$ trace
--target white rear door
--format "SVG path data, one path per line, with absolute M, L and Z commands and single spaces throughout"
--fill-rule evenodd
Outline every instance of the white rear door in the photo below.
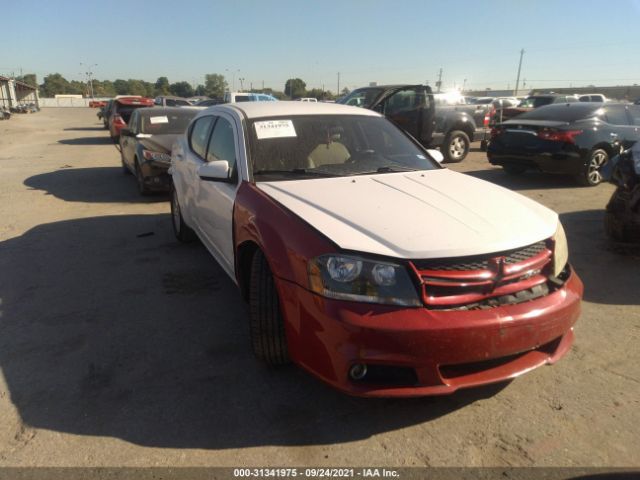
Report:
M 181 141 L 179 146 L 177 146 L 172 159 L 173 165 L 172 174 L 173 180 L 178 196 L 183 217 L 189 226 L 197 230 L 196 199 L 197 190 L 200 179 L 197 172 L 200 166 L 205 163 L 207 145 L 212 126 L 217 118 L 213 116 L 204 116 L 197 119 L 190 128 L 186 138 L 186 142 Z
M 206 162 L 226 160 L 230 168 L 228 179 L 205 179 L 198 177 L 196 184 L 195 205 L 197 214 L 196 223 L 206 245 L 212 254 L 229 275 L 234 279 L 233 209 L 241 174 L 238 167 L 239 163 L 240 137 L 238 133 L 239 126 L 234 118 L 222 113 L 217 118 L 210 135 L 207 147 Z

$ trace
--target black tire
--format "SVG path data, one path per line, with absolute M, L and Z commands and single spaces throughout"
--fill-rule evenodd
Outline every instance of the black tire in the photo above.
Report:
M 196 234 L 184 221 L 175 189 L 172 184 L 170 192 L 170 199 L 172 223 L 174 234 L 178 240 L 184 243 L 188 243 L 194 241 L 196 238 Z
M 458 130 L 454 130 L 447 134 L 441 147 L 445 162 L 450 163 L 457 163 L 462 161 L 468 155 L 470 147 L 470 141 L 468 136 L 465 132 Z
M 624 225 L 619 221 L 616 215 L 612 212 L 605 212 L 604 223 L 604 227 L 606 235 L 611 239 L 615 241 L 623 242 L 627 241 L 627 237 L 625 233 Z
M 516 176 L 517 175 L 521 175 L 525 173 L 527 169 L 527 167 L 522 165 L 510 164 L 506 164 L 502 166 L 502 167 L 505 173 Z
M 577 182 L 583 186 L 598 186 L 602 181 L 602 177 L 598 170 L 609 161 L 609 154 L 604 149 L 596 148 L 589 153 L 587 160 L 583 166 L 581 172 L 577 175 Z
M 122 148 L 120 152 L 121 156 L 121 159 L 122 173 L 126 175 L 132 174 L 131 173 L 125 162 L 123 153 Z
M 136 180 L 138 188 L 139 193 L 144 196 L 147 196 L 151 194 L 151 190 L 148 187 L 144 182 L 144 177 L 141 169 L 137 159 L 134 159 L 135 165 L 135 170 Z
M 250 323 L 250 334 L 253 351 L 257 358 L 272 366 L 284 365 L 290 362 L 289 358 L 283 318 L 281 313 L 279 297 L 268 262 L 261 251 L 257 249 L 252 260 L 249 293 Z

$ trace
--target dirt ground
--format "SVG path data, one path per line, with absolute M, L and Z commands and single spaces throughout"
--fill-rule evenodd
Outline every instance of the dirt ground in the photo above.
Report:
M 308 466 L 640 466 L 640 255 L 615 253 L 603 235 L 602 212 L 613 187 L 579 188 L 572 179 L 533 173 L 514 179 L 488 164 L 483 153 L 476 148 L 464 162 L 450 168 L 511 188 L 559 212 L 569 238 L 572 262 L 585 283 L 585 297 L 572 351 L 556 365 L 537 369 L 507 384 L 459 392 L 451 396 L 403 400 L 354 399 L 334 391 L 293 366 L 271 371 L 253 359 L 249 346 L 246 309 L 235 287 L 200 244 L 179 245 L 172 235 L 167 196 L 139 197 L 133 177 L 122 174 L 119 155 L 91 109 L 50 109 L 0 122 L 0 445 L 1 466 Z

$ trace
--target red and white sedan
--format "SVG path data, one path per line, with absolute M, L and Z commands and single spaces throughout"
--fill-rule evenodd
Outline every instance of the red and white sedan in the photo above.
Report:
M 568 351 L 573 339 L 573 326 L 579 316 L 583 285 L 569 264 L 566 238 L 556 213 L 527 198 L 500 187 L 441 167 L 431 153 L 376 112 L 341 105 L 297 102 L 256 102 L 215 106 L 200 113 L 173 147 L 171 169 L 173 184 L 171 203 L 175 236 L 186 241 L 197 236 L 241 290 L 250 307 L 250 333 L 255 355 L 274 366 L 291 360 L 334 387 L 351 394 L 367 396 L 413 396 L 450 393 L 458 389 L 511 379 L 538 366 L 554 363 Z

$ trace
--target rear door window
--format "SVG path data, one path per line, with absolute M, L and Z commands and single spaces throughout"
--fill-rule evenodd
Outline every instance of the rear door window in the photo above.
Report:
M 634 105 L 632 105 L 628 107 L 628 112 L 631 118 L 632 124 L 636 126 L 640 126 L 640 106 Z
M 138 133 L 138 120 L 139 116 L 138 113 L 140 112 L 135 111 L 131 116 L 129 124 L 129 128 L 132 134 L 135 135 Z
M 207 116 L 197 119 L 191 129 L 189 137 L 189 143 L 192 151 L 202 159 L 205 159 L 207 147 L 207 142 L 210 130 L 214 120 L 214 116 Z
M 624 105 L 612 105 L 605 108 L 606 116 L 608 123 L 615 125 L 627 125 L 630 123 L 626 113 L 626 109 Z

